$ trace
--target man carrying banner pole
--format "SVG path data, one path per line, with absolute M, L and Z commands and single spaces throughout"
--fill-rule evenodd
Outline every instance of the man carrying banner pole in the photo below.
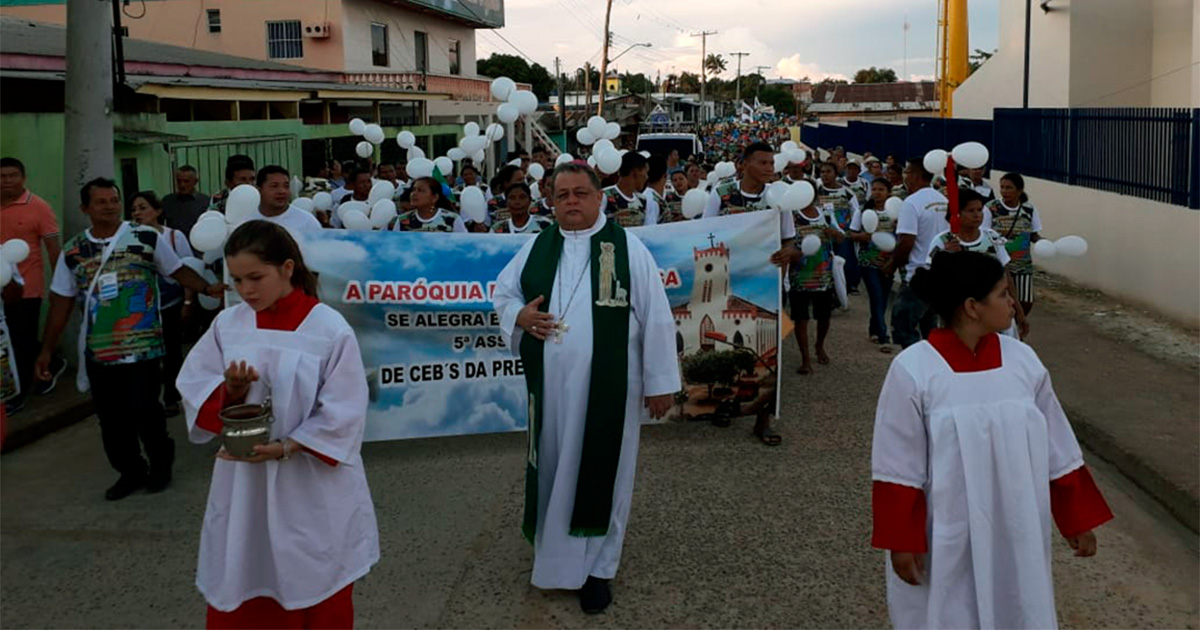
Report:
M 522 359 L 528 389 L 529 417 L 523 533 L 534 545 L 533 586 L 545 589 L 579 589 L 581 606 L 586 613 L 601 613 L 613 600 L 608 582 L 617 572 L 630 508 L 643 407 L 655 418 L 666 415 L 681 384 L 675 345 L 675 325 L 657 265 L 642 241 L 599 213 L 603 197 L 597 175 L 585 165 L 567 162 L 555 170 L 553 191 L 557 224 L 528 242 L 500 274 L 493 299 L 505 341 Z

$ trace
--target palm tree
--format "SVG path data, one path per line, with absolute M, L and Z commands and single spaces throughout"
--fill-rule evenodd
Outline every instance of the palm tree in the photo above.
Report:
M 705 70 L 710 74 L 715 76 L 719 75 L 727 69 L 727 61 L 719 54 L 709 54 L 704 62 Z

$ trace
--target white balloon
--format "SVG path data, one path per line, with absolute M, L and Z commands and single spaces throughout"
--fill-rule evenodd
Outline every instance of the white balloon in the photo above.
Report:
M 223 258 L 223 250 L 212 250 L 204 252 L 203 262 L 207 265 L 210 265 Z
M 197 218 L 197 222 L 203 220 L 207 218 L 214 218 L 219 219 L 223 221 L 225 220 L 225 215 L 218 211 L 214 210 L 208 210 L 203 213 Z
M 620 155 L 615 150 L 607 150 L 595 156 L 597 165 L 600 171 L 606 174 L 615 174 L 620 170 L 622 159 Z
M 510 103 L 504 103 L 497 107 L 496 115 L 499 120 L 504 123 L 512 123 L 519 118 L 520 113 L 516 106 Z
M 482 149 L 477 151 L 472 154 L 472 159 L 475 164 L 482 166 L 486 159 L 485 153 Z
M 782 208 L 783 199 L 789 187 L 785 182 L 778 181 L 767 184 L 764 194 L 764 199 L 769 208 Z
M 325 212 L 329 210 L 332 206 L 333 201 L 332 196 L 329 192 L 321 191 L 314 194 L 313 199 L 315 210 Z
M 503 139 L 505 132 L 504 126 L 499 123 L 492 123 L 487 127 L 485 135 L 486 139 L 490 142 L 495 142 Z
M 180 262 L 185 266 L 192 270 L 202 276 L 206 268 L 205 263 L 200 259 L 193 256 L 180 258 Z
M 710 186 L 713 185 L 720 179 L 716 170 L 707 173 L 706 180 Z
M 356 144 L 355 151 L 360 158 L 370 158 L 374 153 L 374 146 L 368 141 L 362 141 Z
M 628 150 L 626 149 L 622 149 L 618 151 L 618 154 L 623 157 L 628 153 Z
M 812 185 L 806 181 L 800 181 L 789 185 L 783 199 L 783 206 L 785 210 L 797 211 L 806 208 L 811 205 L 815 196 L 815 191 Z
M 363 135 L 367 124 L 360 118 L 353 118 L 349 123 L 348 127 L 350 132 L 355 135 Z
M 814 234 L 809 234 L 802 239 L 800 248 L 803 255 L 806 256 L 812 256 L 819 252 L 822 246 L 821 238 Z
M 303 197 L 299 197 L 292 201 L 292 205 L 307 212 L 313 212 L 315 208 L 314 201 L 312 198 Z
M 1059 238 L 1055 243 L 1057 249 L 1057 253 L 1063 256 L 1074 257 L 1080 257 L 1086 254 L 1088 249 L 1088 244 L 1086 240 L 1079 236 L 1072 235 Z
M 486 209 L 487 203 L 484 197 L 482 190 L 475 186 L 469 186 L 464 189 L 459 200 L 464 216 L 471 221 L 477 223 L 483 223 L 486 219 Z
M 256 214 L 262 197 L 256 187 L 248 184 L 243 184 L 234 188 L 230 193 L 226 201 L 225 210 L 226 221 L 233 225 L 238 225 Z M 203 250 L 208 248 L 199 248 Z
M 872 243 L 880 250 L 884 252 L 890 252 L 894 250 L 896 246 L 896 239 L 895 235 L 889 232 L 875 232 L 871 237 Z
M 472 137 L 480 135 L 481 130 L 480 125 L 476 122 L 472 121 L 466 123 L 463 128 L 464 136 L 467 137 Z
M 442 173 L 442 175 L 448 178 L 453 174 L 454 165 L 452 160 L 449 157 L 443 156 L 435 159 L 434 162 L 435 167 Z
M 0 267 L 0 287 L 7 287 L 9 282 L 12 282 L 13 276 L 13 266 L 9 264 L 2 264 Z
M 536 163 L 531 163 L 528 169 L 528 175 L 534 179 L 539 181 L 545 176 L 545 169 L 542 164 Z
M 538 108 L 538 100 L 536 95 L 531 91 L 523 90 L 519 90 L 512 93 L 509 98 L 509 103 L 513 104 L 518 110 L 521 115 L 528 115 L 534 113 Z
M 407 164 L 407 172 L 411 178 L 415 178 L 428 177 L 432 176 L 434 166 L 434 162 L 426 158 L 423 157 L 410 160 Z
M 520 167 L 522 160 L 519 158 L 513 158 L 515 159 L 509 161 L 507 164 L 509 166 L 513 166 Z
M 510 97 L 513 91 L 517 89 L 514 81 L 507 77 L 500 77 L 493 80 L 490 87 L 492 95 L 498 100 L 503 101 L 507 101 Z
M 4 242 L 2 248 L 0 248 L 0 257 L 5 263 L 17 264 L 25 260 L 28 256 L 30 252 L 30 248 L 27 242 L 19 238 L 15 238 Z
M 608 149 L 612 149 L 615 150 L 615 146 L 613 142 L 606 138 L 602 138 L 595 140 L 595 141 L 592 147 L 592 154 L 594 155 Z
M 879 219 L 878 213 L 874 210 L 865 210 L 861 216 L 861 223 L 865 232 L 870 233 L 874 233 L 878 229 Z
M 345 223 L 345 218 L 346 214 L 357 211 L 365 216 L 369 211 L 370 206 L 368 206 L 365 202 L 354 200 L 341 203 L 336 210 L 338 217 L 342 220 L 343 226 Z
M 461 147 L 465 153 L 472 154 L 484 150 L 488 144 L 487 137 L 477 135 L 465 138 L 461 143 Z
M 380 125 L 372 123 L 373 124 L 367 124 L 363 133 L 364 138 L 371 143 L 376 145 L 380 144 L 384 141 L 385 137 L 384 131 Z
M 605 133 L 603 137 L 610 140 L 614 140 L 620 137 L 622 130 L 620 125 L 615 122 L 610 122 L 606 124 Z
M 808 154 L 802 149 L 797 148 L 792 150 L 787 153 L 788 162 L 794 164 L 799 164 L 805 162 L 808 158 Z
M 570 153 L 563 153 L 556 159 L 555 164 L 556 167 L 563 164 L 572 162 L 576 159 Z
M 295 199 L 301 195 L 304 185 L 298 176 L 292 176 L 290 184 L 290 188 L 291 198 Z
M 719 179 L 723 179 L 734 176 L 736 173 L 736 165 L 732 162 L 721 162 L 716 165 L 715 170 Z
M 592 155 L 587 158 L 586 162 L 588 166 L 594 169 L 597 167 L 597 163 L 595 155 Z
M 407 159 L 410 161 L 416 159 L 424 159 L 426 155 L 423 149 L 419 147 L 414 145 L 408 149 L 407 154 Z
M 924 168 L 935 176 L 944 174 L 947 164 L 948 153 L 941 149 L 935 149 L 928 152 L 923 159 L 923 164 Z
M 353 231 L 368 231 L 372 229 L 372 224 L 370 219 L 361 210 L 353 209 L 345 212 L 342 216 L 342 221 L 345 229 Z
M 983 144 L 976 142 L 967 142 L 957 145 L 952 151 L 952 155 L 956 163 L 967 168 L 982 168 L 987 162 L 989 158 L 989 153 L 987 148 Z
M 891 220 L 895 221 L 898 217 L 898 214 L 903 205 L 903 201 L 898 197 L 891 196 L 885 201 L 884 208 L 885 212 Z
M 200 306 L 206 310 L 215 310 L 221 306 L 221 298 L 212 297 L 200 292 L 197 296 Z M 201 275 L 204 280 L 210 284 L 216 283 L 217 279 L 215 273 L 209 269 L 205 269 Z
M 698 189 L 690 189 L 684 196 L 681 206 L 681 210 L 685 217 L 692 219 L 700 216 L 704 213 L 709 201 L 709 196 L 705 191 Z
M 455 161 L 460 161 L 466 157 L 466 152 L 462 149 L 458 147 L 453 147 L 447 151 L 447 156 L 450 160 Z
M 1057 255 L 1058 251 L 1055 241 L 1043 238 L 1032 245 L 1032 252 L 1035 258 L 1046 259 L 1053 258 Z
M 224 222 L 209 219 L 202 221 L 198 221 L 190 231 L 190 242 L 195 249 L 202 251 L 217 250 L 221 248 L 226 238 L 226 226 Z
M 372 227 L 381 229 L 387 226 L 389 222 L 397 216 L 397 208 L 395 203 L 391 198 L 378 200 L 372 205 L 369 217 Z
M 591 133 L 593 137 L 598 139 L 606 137 L 606 133 L 607 123 L 602 116 L 594 115 L 588 119 L 586 127 Z
M 409 149 L 415 145 L 416 141 L 415 135 L 411 132 L 406 130 L 398 133 L 396 139 L 398 145 L 404 149 Z
M 596 138 L 591 133 L 587 127 L 582 127 L 576 131 L 576 139 L 581 145 L 588 146 L 592 145 L 596 142 Z
M 782 172 L 788 163 L 788 159 L 786 155 L 782 154 L 775 154 L 773 158 L 773 166 L 774 172 Z
M 798 148 L 798 146 L 796 142 L 790 140 L 782 143 L 779 148 L 780 153 L 787 153 Z
M 382 199 L 391 199 L 395 192 L 395 186 L 390 182 L 386 180 L 379 180 L 374 183 L 370 191 L 367 203 L 371 205 Z

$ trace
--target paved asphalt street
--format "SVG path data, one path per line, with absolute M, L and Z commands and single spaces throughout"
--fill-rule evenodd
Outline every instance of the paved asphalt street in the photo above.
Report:
M 886 627 L 882 553 L 870 549 L 870 444 L 875 400 L 889 360 L 865 340 L 865 298 L 857 298 L 852 312 L 836 316 L 829 346 L 834 363 L 806 377 L 793 373 L 799 359 L 793 339 L 786 340 L 782 447 L 766 448 L 750 437 L 751 418 L 723 430 L 701 422 L 644 428 L 634 504 L 613 606 L 605 616 L 584 617 L 572 593 L 538 591 L 528 584 L 532 550 L 519 535 L 524 448 L 524 435 L 511 434 L 367 444 L 364 455 L 379 518 L 383 560 L 356 588 L 357 626 L 362 627 Z M 102 492 L 115 478 L 102 453 L 94 417 L 5 456 L 0 462 L 0 617 L 1 627 L 201 627 L 205 606 L 192 581 L 213 449 L 184 443 L 181 417 L 169 421 L 180 447 L 174 486 L 162 495 L 139 494 L 117 503 L 104 502 Z M 1092 466 L 1118 519 L 1098 531 L 1100 554 L 1093 559 L 1074 559 L 1061 539 L 1055 540 L 1055 573 L 1060 620 L 1065 627 L 1197 627 L 1200 608 L 1196 538 L 1128 482 L 1092 457 Z

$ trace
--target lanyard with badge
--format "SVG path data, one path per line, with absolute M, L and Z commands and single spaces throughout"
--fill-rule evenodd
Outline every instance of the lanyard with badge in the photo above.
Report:
M 119 294 L 119 279 L 117 271 L 104 272 L 104 268 L 114 251 L 118 243 L 130 229 L 130 224 L 123 222 L 117 232 L 104 246 L 96 272 L 85 294 L 81 326 L 77 341 L 79 365 L 76 382 L 78 390 L 86 393 L 90 388 L 90 383 L 87 376 L 86 363 L 86 352 L 88 331 L 92 300 L 97 298 L 102 302 L 117 298 Z M 94 293 L 98 295 L 93 299 Z

